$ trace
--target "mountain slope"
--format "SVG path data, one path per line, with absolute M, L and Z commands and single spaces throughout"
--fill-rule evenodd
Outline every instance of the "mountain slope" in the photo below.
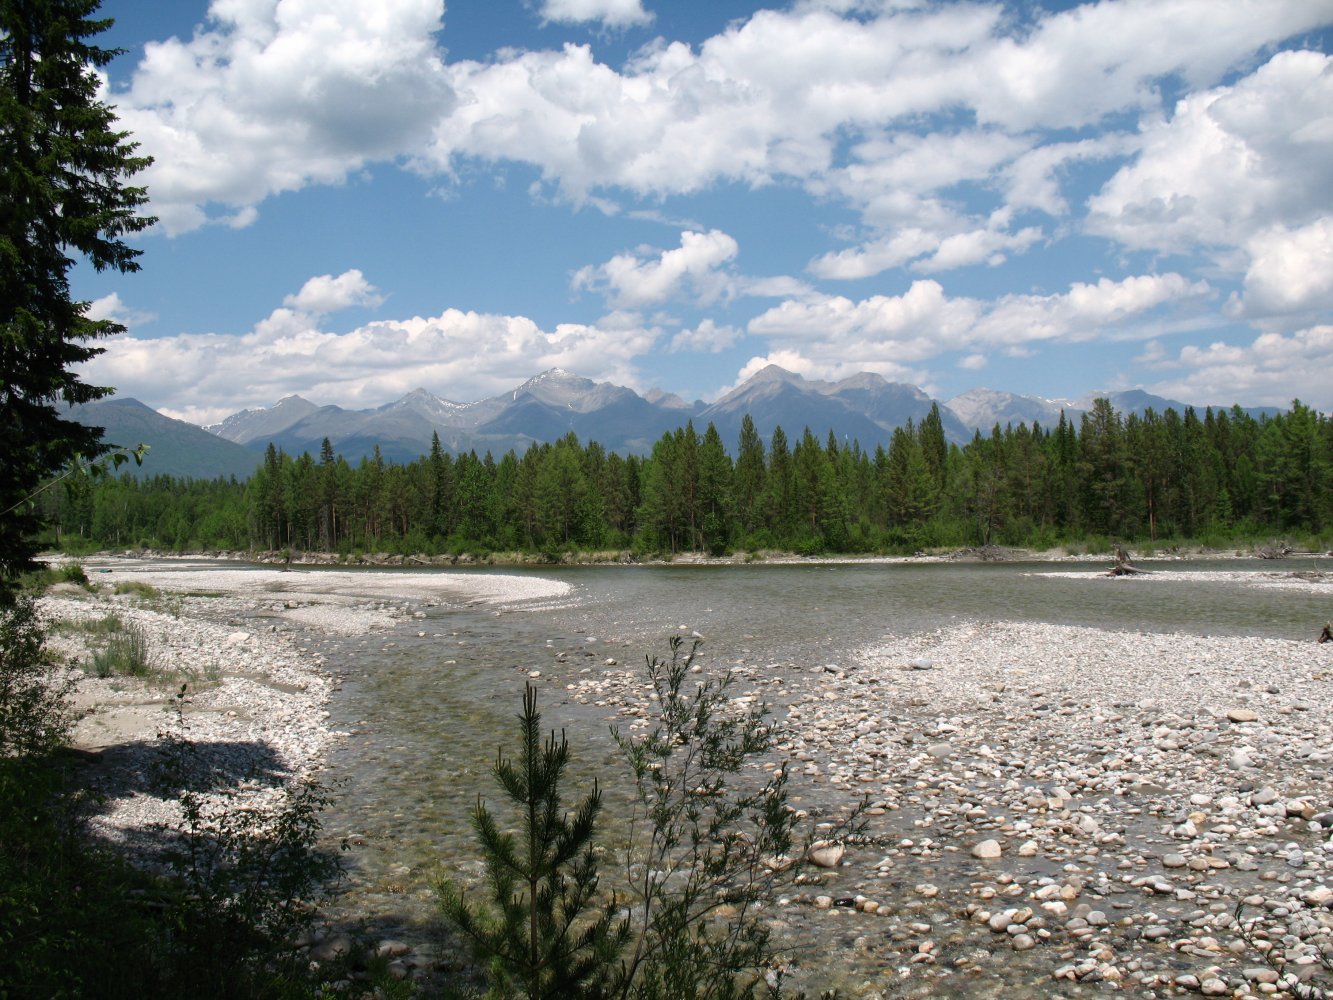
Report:
M 184 478 L 249 477 L 260 463 L 262 457 L 251 450 L 187 422 L 166 417 L 133 398 L 112 398 L 71 407 L 69 416 L 83 425 L 104 427 L 103 440 L 120 447 L 131 448 L 141 443 L 150 445 L 141 467 L 129 462 L 118 470 L 137 476 L 167 475 Z

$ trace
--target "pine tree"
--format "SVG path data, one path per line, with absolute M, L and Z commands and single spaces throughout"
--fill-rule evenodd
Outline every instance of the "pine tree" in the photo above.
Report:
M 740 432 L 738 452 L 735 468 L 735 484 L 733 493 L 741 531 L 747 536 L 758 528 L 762 517 L 762 500 L 766 479 L 766 467 L 764 445 L 757 432 L 752 417 L 747 413 L 743 418 Z
M 123 273 L 138 270 L 138 253 L 120 238 L 148 227 L 155 220 L 136 214 L 147 199 L 145 191 L 124 182 L 150 163 L 116 126 L 113 108 L 97 99 L 97 72 L 119 53 L 88 42 L 111 22 L 91 19 L 97 0 L 0 0 L 0 242 L 0 474 L 0 602 L 8 599 L 15 575 L 30 566 L 35 547 L 31 536 L 41 520 L 26 502 L 43 480 L 79 456 L 100 453 L 100 430 L 61 418 L 57 403 L 87 403 L 111 392 L 85 383 L 74 369 L 101 352 L 87 342 L 122 332 L 122 325 L 86 316 L 88 303 L 72 299 L 68 276 L 78 254 L 100 271 L 112 267 Z
M 517 834 L 504 830 L 480 798 L 473 812 L 473 824 L 484 855 L 489 899 L 483 904 L 472 904 L 458 884 L 445 881 L 440 887 L 441 907 L 447 919 L 470 941 L 478 958 L 486 965 L 491 985 L 487 998 L 526 998 L 530 1000 L 563 1000 L 570 997 L 597 1000 L 611 995 L 621 950 L 628 941 L 629 923 L 617 916 L 619 907 L 614 897 L 598 902 L 598 866 L 593 837 L 602 800 L 597 784 L 572 815 L 564 809 L 561 786 L 569 757 L 568 741 L 552 732 L 543 745 L 535 688 L 527 684 L 520 717 L 521 744 L 518 762 L 499 756 L 492 772 L 517 814 Z

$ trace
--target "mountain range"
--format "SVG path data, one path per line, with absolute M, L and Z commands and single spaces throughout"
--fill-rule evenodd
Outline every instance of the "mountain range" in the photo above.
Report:
M 501 454 L 574 433 L 581 442 L 597 441 L 610 452 L 647 454 L 661 436 L 691 420 L 700 432 L 711 422 L 729 448 L 735 448 L 744 416 L 748 413 L 765 442 L 779 425 L 792 441 L 808 427 L 822 439 L 831 430 L 840 440 L 857 441 L 867 450 L 889 442 L 895 428 L 924 419 L 937 402 L 914 385 L 890 382 L 873 373 L 861 373 L 836 382 L 816 381 L 771 365 L 709 405 L 653 389 L 642 396 L 630 389 L 551 368 L 507 393 L 470 403 L 451 402 L 419 388 L 377 409 L 352 410 L 289 396 L 266 408 L 242 410 L 205 429 L 164 416 L 133 399 L 107 400 L 73 408 L 75 420 L 104 427 L 106 439 L 121 444 L 149 443 L 151 451 L 140 473 L 198 477 L 250 475 L 270 443 L 290 454 L 319 453 L 325 437 L 345 459 L 355 463 L 378 447 L 385 460 L 407 462 L 429 451 L 433 433 L 446 451 Z M 1031 423 L 1054 426 L 1063 412 L 1074 421 L 1091 407 L 1093 399 L 1050 400 L 987 389 L 975 389 L 939 404 L 946 437 L 960 444 L 998 424 Z M 1186 409 L 1186 404 L 1136 390 L 1100 394 L 1122 413 Z M 1251 409 L 1251 414 L 1276 413 L 1276 409 Z

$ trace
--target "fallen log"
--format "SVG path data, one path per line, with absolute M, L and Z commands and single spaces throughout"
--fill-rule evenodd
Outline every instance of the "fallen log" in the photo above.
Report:
M 1115 550 L 1115 562 L 1105 575 L 1112 577 L 1139 575 L 1145 575 L 1151 572 L 1131 565 L 1129 554 L 1118 545 Z

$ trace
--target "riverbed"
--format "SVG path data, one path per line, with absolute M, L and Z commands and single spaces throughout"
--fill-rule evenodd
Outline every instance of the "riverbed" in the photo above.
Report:
M 1144 563 L 1151 576 L 1110 580 L 1096 564 L 943 565 L 926 563 L 611 567 L 439 574 L 417 572 L 297 570 L 222 582 L 214 566 L 193 566 L 174 583 L 197 594 L 261 592 L 266 602 L 228 609 L 233 623 L 288 629 L 328 678 L 326 727 L 340 735 L 319 750 L 337 802 L 325 819 L 329 835 L 348 838 L 350 878 L 333 911 L 366 919 L 375 936 L 411 943 L 410 962 L 423 971 L 455 962 L 430 928 L 434 880 L 441 871 L 466 878 L 479 870 L 466 816 L 477 795 L 490 795 L 489 764 L 511 738 L 524 682 L 537 685 L 546 725 L 566 728 L 575 754 L 574 779 L 610 785 L 619 762 L 608 728 L 644 718 L 643 656 L 664 653 L 669 635 L 700 638 L 705 669 L 735 674 L 737 697 L 764 699 L 787 728 L 780 751 L 793 768 L 793 804 L 820 817 L 868 800 L 868 840 L 849 845 L 841 864 L 773 901 L 770 914 L 796 984 L 814 992 L 827 983 L 853 996 L 1163 995 L 1184 991 L 1245 997 L 1280 991 L 1262 951 L 1280 956 L 1283 968 L 1314 976 L 1329 938 L 1331 766 L 1333 650 L 1315 643 L 1333 592 L 1318 563 L 1221 563 Z M 1232 914 L 1244 899 L 1263 920 L 1246 942 Z M 278 573 L 229 566 L 231 573 Z

